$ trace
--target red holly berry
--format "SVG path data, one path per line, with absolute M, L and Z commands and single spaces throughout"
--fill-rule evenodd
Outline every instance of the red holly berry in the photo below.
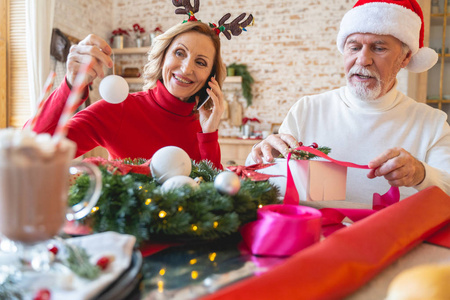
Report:
M 312 143 L 311 147 L 315 148 L 316 150 L 318 148 L 318 144 L 314 142 L 315 143 Z
M 299 144 L 299 147 L 303 146 L 303 143 L 301 142 L 297 143 Z
M 96 263 L 96 264 L 101 270 L 105 270 L 108 266 L 110 264 L 111 260 L 109 257 L 105 256 L 104 256 L 100 258 L 99 258 Z
M 49 245 L 48 247 L 48 251 L 52 252 L 54 255 L 58 255 L 57 254 L 59 250 L 55 245 Z
M 51 298 L 51 294 L 49 290 L 47 289 L 40 289 L 35 295 L 33 298 L 33 300 L 50 300 Z

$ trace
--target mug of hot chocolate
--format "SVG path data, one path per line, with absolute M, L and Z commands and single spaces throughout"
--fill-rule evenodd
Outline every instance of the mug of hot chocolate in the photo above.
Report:
M 77 144 L 65 138 L 56 142 L 47 134 L 37 134 L 29 130 L 21 130 L 8 128 L 0 130 L 0 234 L 17 244 L 29 248 L 52 238 L 60 232 L 66 220 L 74 220 L 79 219 L 87 215 L 95 205 L 101 193 L 101 173 L 97 167 L 91 164 L 73 161 Z M 81 170 L 89 176 L 91 183 L 90 191 L 84 200 L 73 207 L 68 207 L 67 201 L 69 185 L 69 176 Z

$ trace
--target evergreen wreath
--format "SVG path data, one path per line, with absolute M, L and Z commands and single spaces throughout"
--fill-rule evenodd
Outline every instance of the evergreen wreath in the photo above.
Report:
M 180 241 L 187 242 L 208 241 L 232 235 L 244 224 L 256 220 L 257 209 L 263 205 L 280 203 L 278 188 L 267 181 L 252 181 L 248 179 L 241 180 L 241 187 L 238 193 L 232 196 L 219 193 L 214 186 L 214 179 L 221 171 L 217 169 L 208 161 L 192 162 L 191 178 L 202 178 L 199 188 L 195 189 L 189 186 L 184 186 L 164 193 L 161 189 L 161 185 L 150 175 L 131 173 L 123 175 L 109 165 L 105 164 L 98 166 L 102 174 L 102 192 L 96 206 L 88 216 L 78 221 L 91 227 L 94 232 L 115 231 L 121 233 L 134 235 L 139 243 L 146 241 Z M 89 187 L 89 178 L 85 174 L 76 179 L 69 192 L 69 204 L 74 205 L 82 200 Z M 121 161 L 123 163 L 134 165 L 143 164 L 145 160 L 137 159 Z

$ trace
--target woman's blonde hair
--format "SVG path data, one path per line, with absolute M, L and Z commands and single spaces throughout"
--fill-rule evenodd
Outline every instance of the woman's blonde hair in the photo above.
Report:
M 172 27 L 164 33 L 158 36 L 157 37 L 148 55 L 148 61 L 144 68 L 144 75 L 143 73 L 144 83 L 143 90 L 149 90 L 156 86 L 157 81 L 162 79 L 162 68 L 167 49 L 168 49 L 175 38 L 179 35 L 191 31 L 195 31 L 210 37 L 213 43 L 216 53 L 212 69 L 213 73 L 215 70 L 215 77 L 221 88 L 226 75 L 226 67 L 223 62 L 221 55 L 221 45 L 219 37 L 209 26 L 208 24 L 197 21 L 191 21 L 179 24 Z

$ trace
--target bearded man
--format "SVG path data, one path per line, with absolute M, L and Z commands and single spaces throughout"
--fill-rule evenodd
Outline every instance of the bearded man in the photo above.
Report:
M 450 130 L 446 114 L 425 104 L 417 102 L 398 91 L 396 76 L 403 67 L 412 72 L 423 72 L 431 68 L 438 60 L 437 52 L 423 46 L 424 23 L 421 8 L 415 0 L 359 0 L 352 9 L 344 15 L 337 38 L 337 45 L 344 58 L 344 65 L 347 83 L 344 87 L 317 95 L 302 97 L 290 110 L 279 130 L 279 134 L 272 135 L 254 146 L 247 164 L 273 161 L 280 153 L 286 156 L 288 152 L 297 147 L 300 141 L 305 145 L 315 143 L 332 148 L 330 155 L 332 158 L 364 165 L 368 164 L 371 170 L 349 169 L 347 175 L 347 200 L 355 202 L 370 202 L 374 192 L 383 193 L 391 186 L 399 186 L 402 199 L 430 186 L 438 186 L 450 195 Z

